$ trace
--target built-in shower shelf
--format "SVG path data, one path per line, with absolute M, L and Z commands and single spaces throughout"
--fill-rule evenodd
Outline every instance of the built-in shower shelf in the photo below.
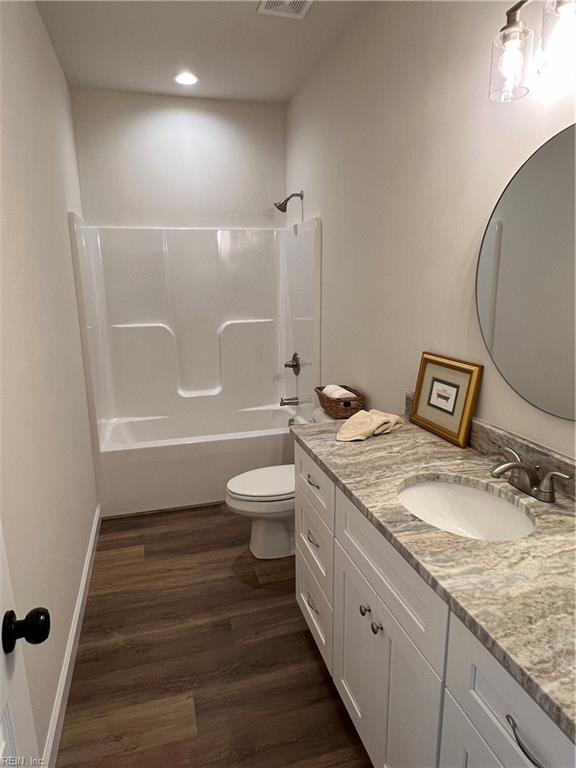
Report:
M 136 328 L 140 329 L 143 328 L 160 328 L 165 330 L 173 337 L 175 337 L 175 332 L 168 324 L 164 323 L 154 322 L 156 323 L 132 323 L 114 324 L 110 327 L 119 329 Z
M 170 356 L 174 362 L 177 394 L 180 398 L 214 397 L 220 395 L 224 392 L 224 369 L 226 364 L 225 337 L 236 328 L 275 323 L 275 318 L 250 318 L 248 319 L 228 320 L 221 324 L 216 332 L 214 341 L 216 349 L 216 380 L 213 386 L 202 388 L 194 388 L 187 386 L 183 380 L 181 358 L 183 351 L 173 328 L 166 323 L 158 322 L 142 323 L 120 323 L 114 324 L 110 327 L 122 332 L 131 331 L 140 332 L 148 330 L 166 332 L 170 337 L 171 352 Z M 247 350 L 241 350 L 242 344 L 232 345 L 228 355 L 238 357 L 238 360 L 228 360 L 230 369 L 239 373 L 243 370 L 242 364 L 246 362 Z M 252 350 L 258 349 L 255 338 L 248 346 Z M 130 354 L 131 346 L 129 342 L 124 354 Z M 268 345 L 261 344 L 262 349 L 271 349 Z M 273 348 L 276 355 L 275 340 Z M 150 354 L 154 346 L 151 344 Z

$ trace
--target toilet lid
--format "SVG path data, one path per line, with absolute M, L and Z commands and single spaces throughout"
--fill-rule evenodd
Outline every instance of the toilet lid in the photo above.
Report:
M 226 486 L 229 494 L 238 498 L 266 501 L 273 500 L 282 500 L 294 497 L 295 481 L 295 471 L 294 464 L 261 468 L 246 472 L 231 479 Z

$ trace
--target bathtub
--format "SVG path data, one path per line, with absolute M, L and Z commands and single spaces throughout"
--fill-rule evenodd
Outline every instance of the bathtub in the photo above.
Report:
M 297 423 L 307 423 L 312 408 L 300 407 L 298 413 L 292 408 L 271 406 L 232 411 L 192 418 L 154 417 L 131 419 L 113 419 L 105 425 L 101 454 L 102 512 L 103 516 L 116 516 L 148 511 L 197 506 L 224 501 L 227 480 L 239 473 L 260 467 L 293 462 L 293 441 L 287 424 L 291 418 Z

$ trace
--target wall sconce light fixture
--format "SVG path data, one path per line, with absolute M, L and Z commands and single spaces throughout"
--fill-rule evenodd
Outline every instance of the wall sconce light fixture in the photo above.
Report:
M 520 17 L 520 11 L 532 0 L 520 0 L 506 12 L 506 23 L 493 41 L 490 86 L 490 99 L 502 103 L 518 100 L 528 94 L 535 79 L 546 80 L 546 89 L 551 92 L 552 85 L 557 94 L 576 90 L 576 0 L 547 0 L 544 8 L 540 46 L 537 55 L 533 58 L 534 31 L 525 24 Z

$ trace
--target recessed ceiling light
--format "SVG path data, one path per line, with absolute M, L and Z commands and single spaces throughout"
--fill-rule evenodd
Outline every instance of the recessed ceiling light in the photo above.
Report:
M 199 82 L 199 78 L 191 72 L 187 71 L 182 71 L 173 76 L 173 80 L 178 84 L 184 86 L 193 86 Z

